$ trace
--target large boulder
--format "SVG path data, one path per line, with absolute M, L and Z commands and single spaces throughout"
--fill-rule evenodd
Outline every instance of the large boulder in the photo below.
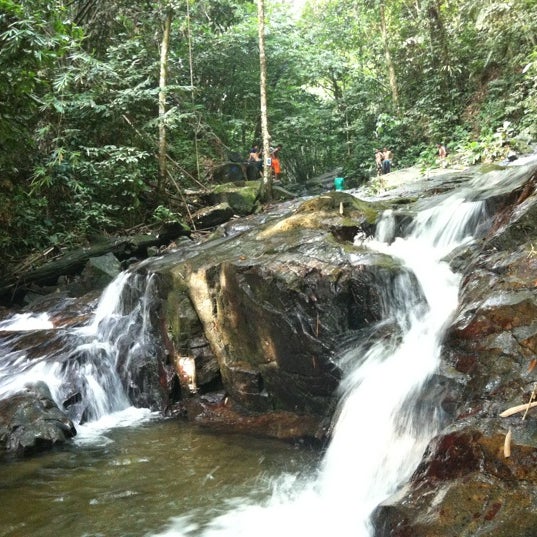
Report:
M 33 453 L 45 450 L 55 445 L 63 443 L 76 435 L 76 430 L 72 422 L 57 406 L 54 402 L 46 384 L 40 382 L 29 386 L 22 391 L 0 401 L 0 451 L 21 454 Z
M 218 203 L 227 203 L 231 208 L 235 215 L 243 216 L 251 214 L 255 211 L 258 206 L 258 201 L 259 181 L 254 180 L 239 184 L 227 184 L 215 186 L 213 190 L 213 196 Z
M 192 223 L 196 230 L 204 230 L 213 228 L 230 220 L 234 214 L 233 208 L 225 201 L 213 206 L 203 208 L 195 212 L 192 216 Z
M 104 255 L 90 258 L 86 264 L 81 274 L 79 284 L 82 289 L 81 294 L 97 289 L 102 290 L 116 278 L 121 271 L 121 265 L 118 259 L 111 252 Z
M 215 426 L 220 420 L 231 428 L 271 431 L 278 431 L 277 437 L 312 437 L 324 439 L 334 407 L 341 373 L 336 359 L 383 316 L 379 288 L 388 286 L 406 270 L 392 258 L 353 244 L 356 233 L 371 234 L 381 206 L 361 201 L 346 193 L 334 192 L 304 202 L 272 220 L 261 214 L 250 227 L 244 222 L 242 232 L 227 232 L 193 248 L 190 244 L 144 267 L 157 275 L 162 299 L 162 337 L 169 356 L 162 365 L 167 387 L 167 402 L 176 401 L 191 419 Z M 194 364 L 195 388 L 189 387 L 187 363 Z M 192 397 L 199 398 L 197 404 L 184 402 Z
M 247 163 L 239 161 L 236 158 L 235 161 L 230 161 L 222 164 L 215 168 L 212 173 L 212 180 L 216 183 L 224 183 L 242 181 L 246 180 L 247 176 L 246 170 L 247 168 Z
M 416 537 L 473 535 L 484 535 L 498 537 L 534 537 L 537 530 L 537 506 L 535 491 L 537 473 L 535 447 L 518 445 L 511 458 L 505 458 L 503 454 L 504 435 L 485 435 L 471 428 L 444 434 L 434 442 L 434 446 L 427 454 L 409 484 L 377 509 L 374 518 L 376 528 L 375 537 Z

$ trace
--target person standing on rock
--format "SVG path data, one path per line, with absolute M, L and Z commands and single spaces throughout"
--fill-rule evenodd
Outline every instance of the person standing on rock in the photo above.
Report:
M 446 167 L 447 163 L 446 164 L 447 151 L 445 145 L 441 143 L 437 144 L 438 153 L 438 157 L 440 161 L 440 165 L 444 168 Z
M 391 172 L 391 165 L 393 157 L 393 154 L 391 150 L 385 147 L 384 148 L 382 153 L 383 155 L 382 170 L 383 174 L 387 174 Z
M 378 176 L 382 175 L 383 171 L 383 154 L 381 150 L 377 148 L 376 150 L 375 148 L 375 160 L 376 164 L 377 176 Z
M 258 162 L 260 159 L 260 154 L 259 149 L 257 145 L 255 145 L 250 149 L 249 154 L 248 162 Z
M 279 154 L 282 148 L 282 144 L 278 144 L 275 148 L 271 150 L 271 163 L 273 178 L 275 182 L 279 181 L 279 177 L 281 173 L 281 167 L 279 158 Z
M 255 164 L 259 174 L 262 173 L 263 163 L 260 148 L 256 145 L 254 145 L 250 150 L 249 154 L 248 163 L 251 164 Z

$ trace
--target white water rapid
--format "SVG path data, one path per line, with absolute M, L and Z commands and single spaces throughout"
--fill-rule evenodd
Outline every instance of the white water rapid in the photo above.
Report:
M 3 358 L 0 364 L 0 399 L 24 390 L 27 385 L 43 382 L 48 386 L 52 398 L 59 408 L 64 408 L 76 425 L 77 435 L 75 442 L 83 442 L 89 439 L 97 439 L 102 432 L 114 427 L 127 426 L 152 418 L 152 413 L 147 409 L 137 409 L 132 407 L 117 370 L 128 370 L 130 358 L 140 351 L 140 347 L 148 344 L 149 305 L 151 301 L 142 294 L 150 294 L 152 290 L 151 282 L 146 282 L 144 277 L 124 272 L 109 285 L 101 297 L 92 319 L 86 326 L 75 328 L 56 328 L 47 314 L 18 314 L 0 323 L 0 330 L 9 336 L 0 340 L 0 348 Z M 16 342 L 30 333 L 44 331 L 44 337 L 39 338 L 27 349 Z M 124 364 L 119 363 L 121 355 L 127 357 Z
M 341 402 L 330 445 L 317 475 L 304 481 L 286 474 L 275 484 L 271 499 L 263 506 L 243 498 L 230 505 L 230 510 L 202 527 L 188 517 L 175 518 L 159 537 L 265 537 L 306 535 L 310 537 L 333 535 L 340 537 L 369 537 L 373 534 L 370 519 L 373 509 L 396 490 L 414 471 L 428 443 L 438 430 L 440 417 L 433 403 L 424 404 L 421 390 L 438 366 L 441 338 L 447 322 L 457 305 L 459 279 L 442 259 L 456 247 L 472 239 L 473 228 L 483 215 L 482 202 L 466 202 L 461 195 L 454 195 L 420 212 L 408 237 L 393 239 L 393 215 L 388 212 L 378 227 L 378 237 L 368 243 L 369 247 L 397 258 L 416 276 L 426 301 L 417 301 L 410 278 L 402 277 L 389 292 L 392 305 L 388 304 L 386 315 L 398 324 L 402 331 L 402 338 L 382 339 L 366 350 L 358 349 L 342 359 L 345 364 L 354 364 L 341 385 Z

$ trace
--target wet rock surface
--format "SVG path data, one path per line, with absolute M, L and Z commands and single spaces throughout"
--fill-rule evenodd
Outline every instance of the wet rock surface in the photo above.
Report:
M 363 202 L 348 194 L 333 192 L 289 207 L 286 213 L 270 217 L 263 215 L 239 223 L 240 229 L 229 224 L 224 234 L 194 248 L 185 246 L 146 266 L 159 277 L 159 293 L 163 299 L 163 339 L 167 341 L 169 355 L 162 367 L 167 370 L 168 401 L 183 410 L 190 419 L 212 425 L 222 421 L 231 430 L 235 422 L 237 430 L 288 438 L 313 438 L 326 441 L 327 430 L 336 400 L 341 371 L 335 359 L 364 336 L 365 331 L 382 318 L 383 308 L 378 289 L 389 285 L 404 272 L 416 284 L 396 260 L 352 243 L 355 234 L 371 235 L 377 215 L 383 207 Z M 179 363 L 186 358 L 195 361 L 196 393 L 173 390 L 181 376 Z M 203 403 L 203 410 L 183 400 L 216 391 L 225 391 L 227 405 Z
M 55 445 L 61 444 L 76 435 L 76 431 L 72 422 L 55 404 L 48 388 L 45 383 L 38 383 L 33 385 L 29 385 L 9 398 L 0 401 L 0 452 L 4 451 L 23 455 L 32 454 L 49 449 Z

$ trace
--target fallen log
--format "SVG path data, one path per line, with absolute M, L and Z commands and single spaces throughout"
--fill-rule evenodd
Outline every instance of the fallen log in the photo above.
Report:
M 167 225 L 160 229 L 158 234 L 139 235 L 126 237 L 117 237 L 97 243 L 88 247 L 84 247 L 58 255 L 52 259 L 38 266 L 28 266 L 20 265 L 19 268 L 6 275 L 0 283 L 0 298 L 5 302 L 10 303 L 15 295 L 29 285 L 34 284 L 42 286 L 55 285 L 60 276 L 72 276 L 81 272 L 90 258 L 97 257 L 111 253 L 121 261 L 134 257 L 143 258 L 147 257 L 148 248 L 164 246 L 180 236 L 185 236 L 190 234 L 188 229 L 178 223 L 175 225 Z

